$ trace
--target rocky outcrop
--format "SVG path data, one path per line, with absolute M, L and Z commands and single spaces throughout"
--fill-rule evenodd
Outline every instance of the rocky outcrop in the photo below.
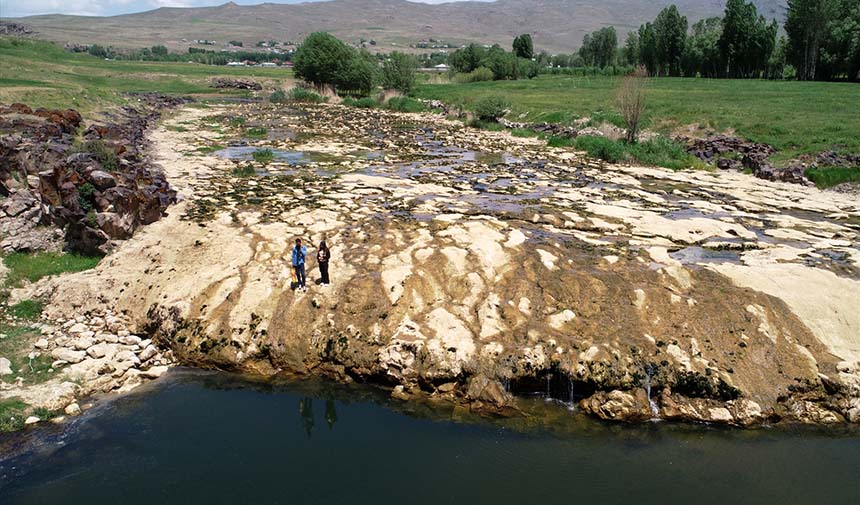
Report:
M 59 249 L 64 244 L 68 249 L 87 254 L 103 254 L 114 239 L 128 239 L 137 227 L 157 221 L 176 199 L 176 193 L 169 185 L 160 171 L 151 166 L 145 154 L 147 128 L 159 115 L 162 108 L 183 103 L 181 99 L 149 94 L 133 95 L 139 108 L 126 107 L 110 115 L 112 119 L 86 128 L 79 146 L 74 143 L 83 119 L 75 110 L 35 110 L 21 103 L 0 108 L 0 129 L 5 132 L 0 138 L 0 193 L 4 198 L 0 204 L 1 247 L 5 250 L 28 251 Z
M 429 395 L 496 412 L 520 409 L 519 395 L 538 395 L 559 400 L 606 419 L 637 421 L 654 417 L 742 425 L 783 420 L 810 422 L 849 421 L 857 417 L 860 315 L 850 305 L 860 294 L 860 256 L 855 255 L 860 209 L 850 196 L 759 180 L 737 173 L 686 172 L 591 163 L 570 150 L 548 148 L 539 141 L 466 128 L 433 115 L 414 115 L 332 106 L 304 106 L 300 112 L 271 105 L 248 105 L 206 110 L 185 109 L 177 119 L 190 131 L 153 133 L 159 158 L 173 184 L 189 196 L 166 218 L 138 233 L 95 270 L 40 285 L 52 298 L 49 315 L 90 311 L 97 303 L 130 315 L 139 331 L 184 364 L 264 374 L 316 374 L 389 385 L 398 399 Z M 303 136 L 248 141 L 247 147 L 306 154 L 300 163 L 285 155 L 266 164 L 257 175 L 237 175 L 233 161 L 199 150 L 211 124 L 238 137 L 226 119 L 241 115 L 276 132 L 302 131 Z M 296 293 L 289 288 L 288 246 L 294 237 L 305 237 L 312 246 L 324 237 L 332 247 L 332 284 Z
M 263 88 L 260 83 L 251 80 L 235 78 L 218 77 L 211 80 L 211 86 L 214 88 L 224 88 L 259 91 Z

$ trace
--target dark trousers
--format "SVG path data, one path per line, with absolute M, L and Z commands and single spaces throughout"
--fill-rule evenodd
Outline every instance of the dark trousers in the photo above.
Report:
M 328 266 L 329 266 L 327 261 L 325 262 L 320 262 L 319 267 L 321 278 L 321 283 L 326 284 L 330 283 L 329 277 Z
M 306 278 L 305 267 L 304 263 L 299 265 L 295 265 L 294 267 L 296 275 L 297 283 L 299 287 L 306 287 Z

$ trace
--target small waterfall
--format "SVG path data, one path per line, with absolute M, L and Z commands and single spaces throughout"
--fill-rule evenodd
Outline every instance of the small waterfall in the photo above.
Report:
M 545 397 L 546 401 L 550 401 L 552 400 L 551 393 L 551 374 L 547 371 L 546 378 L 546 390 Z
M 567 405 L 568 409 L 572 411 L 575 410 L 574 389 L 574 382 L 572 376 L 568 373 L 568 400 Z
M 654 401 L 651 396 L 651 377 L 655 372 L 655 368 L 653 364 L 648 364 L 645 368 L 645 385 L 646 393 L 650 407 L 652 413 L 653 419 L 659 419 L 659 409 L 657 405 Z

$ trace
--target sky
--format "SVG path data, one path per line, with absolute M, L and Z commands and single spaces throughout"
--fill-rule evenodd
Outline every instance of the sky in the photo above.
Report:
M 228 0 L 0 0 L 0 18 L 17 17 L 42 14 L 67 14 L 101 16 L 106 16 L 145 11 L 162 7 L 195 7 L 219 5 L 224 3 Z M 235 3 L 245 5 L 258 4 L 267 1 L 271 3 L 298 3 L 302 1 L 319 1 L 317 0 L 234 0 Z M 450 0 L 411 0 L 426 3 L 443 3 Z

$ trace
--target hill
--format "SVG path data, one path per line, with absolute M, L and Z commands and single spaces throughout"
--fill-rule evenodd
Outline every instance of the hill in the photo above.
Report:
M 701 18 L 722 14 L 725 0 L 658 0 L 647 2 L 636 0 L 498 0 L 494 2 L 457 2 L 432 5 L 401 0 L 334 0 L 296 4 L 264 4 L 245 6 L 229 3 L 213 7 L 191 8 L 161 8 L 147 12 L 108 17 L 93 17 L 58 15 L 33 16 L 18 19 L 34 29 L 38 37 L 64 43 L 94 43 L 132 48 L 161 44 L 179 50 L 195 39 L 217 40 L 220 45 L 229 40 L 242 40 L 246 46 L 261 40 L 300 41 L 312 31 L 328 31 L 345 40 L 356 43 L 361 39 L 377 41 L 379 48 L 387 50 L 411 45 L 430 38 L 456 44 L 470 42 L 493 43 L 509 46 L 513 37 L 524 32 L 532 33 L 537 48 L 553 52 L 569 52 L 578 48 L 584 34 L 609 25 L 616 27 L 622 35 L 654 17 L 666 5 L 675 3 L 691 22 Z M 785 0 L 756 0 L 761 12 L 768 17 L 783 17 Z

